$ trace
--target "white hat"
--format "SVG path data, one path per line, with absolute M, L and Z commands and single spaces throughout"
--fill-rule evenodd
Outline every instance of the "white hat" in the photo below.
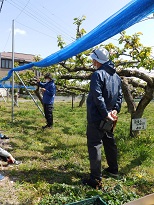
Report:
M 105 62 L 109 61 L 109 52 L 104 48 L 100 48 L 102 49 L 97 49 L 93 51 L 93 52 L 90 56 L 91 58 L 97 61 L 102 64 L 107 63 Z

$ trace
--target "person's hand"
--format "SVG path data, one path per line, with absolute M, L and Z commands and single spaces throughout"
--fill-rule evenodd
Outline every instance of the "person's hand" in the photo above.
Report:
M 117 122 L 118 117 L 117 116 L 117 110 L 113 110 L 111 113 L 111 115 L 115 122 L 116 120 Z
M 41 79 L 37 78 L 37 82 L 40 82 L 40 80 Z
M 11 155 L 10 155 L 7 160 L 9 164 L 10 163 L 14 163 L 15 162 L 15 158 Z
M 114 111 L 109 112 L 107 118 L 113 121 L 116 121 L 118 119 L 117 115 L 117 111 L 116 110 L 112 110 Z
M 46 89 L 44 88 L 40 88 L 42 92 L 46 91 Z
M 111 112 L 109 112 L 107 118 L 108 119 L 112 120 L 113 121 L 114 121 L 114 117 L 113 119 Z
M 113 110 L 112 113 L 112 115 L 117 116 L 117 110 Z

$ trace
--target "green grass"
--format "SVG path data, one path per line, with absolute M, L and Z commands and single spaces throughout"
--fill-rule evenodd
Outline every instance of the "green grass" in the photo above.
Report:
M 6 135 L 10 136 L 10 143 L 13 149 L 11 151 L 12 155 L 24 162 L 19 167 L 8 168 L 7 175 L 15 180 L 14 186 L 18 197 L 19 204 L 36 204 L 45 205 L 47 204 L 60 205 L 69 203 L 99 194 L 108 205 L 119 205 L 150 193 L 154 192 L 154 134 L 153 127 L 154 103 L 150 104 L 145 111 L 144 116 L 148 122 L 147 130 L 141 132 L 140 136 L 136 138 L 129 138 L 129 130 L 130 116 L 127 112 L 127 107 L 123 105 L 119 118 L 115 133 L 119 152 L 118 159 L 121 176 L 118 180 L 111 178 L 103 178 L 103 190 L 99 191 L 81 185 L 81 179 L 89 173 L 89 163 L 86 142 L 86 107 L 81 108 L 75 107 L 72 111 L 70 103 L 55 103 L 54 116 L 54 129 L 42 131 L 41 126 L 45 124 L 45 120 L 32 102 L 20 103 L 20 107 L 15 109 L 15 121 L 11 124 L 11 105 L 0 101 L 0 111 L 1 115 L 0 122 L 0 128 L 4 131 Z M 107 166 L 103 150 L 102 148 L 102 168 Z

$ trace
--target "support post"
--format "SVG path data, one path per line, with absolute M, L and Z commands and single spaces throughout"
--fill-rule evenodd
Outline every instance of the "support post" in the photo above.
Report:
M 32 99 L 35 104 L 38 108 L 42 114 L 44 116 L 45 116 L 44 113 L 40 107 L 37 103 L 33 96 L 32 95 L 27 88 L 25 84 L 17 72 L 14 72 L 24 87 Z
M 7 93 L 7 103 L 9 100 L 9 95 L 11 99 L 11 96 L 8 89 L 7 90 L 3 84 L 2 85 L 2 86 L 5 90 Z M 15 101 L 14 100 L 14 104 L 18 107 L 19 107 Z
M 13 70 L 12 77 L 12 122 L 14 122 L 14 72 Z M 12 22 L 12 70 L 14 67 L 14 19 Z

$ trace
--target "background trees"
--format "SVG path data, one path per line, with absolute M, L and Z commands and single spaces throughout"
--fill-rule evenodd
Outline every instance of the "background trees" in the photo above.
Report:
M 110 53 L 110 57 L 116 65 L 117 73 L 121 76 L 122 82 L 122 86 L 124 98 L 127 104 L 128 111 L 131 115 L 131 120 L 135 118 L 141 118 L 146 107 L 153 98 L 154 92 L 154 77 L 150 77 L 150 75 L 140 71 L 140 67 L 150 71 L 154 68 L 154 60 L 152 56 L 151 57 L 152 48 L 143 46 L 140 41 L 140 36 L 142 33 L 138 32 L 131 36 L 126 34 L 125 30 L 120 35 L 119 39 L 117 40 L 118 46 L 111 43 L 104 45 L 99 45 L 98 47 L 104 46 Z M 93 49 L 91 49 L 83 52 L 71 58 L 56 65 L 51 66 L 43 69 L 35 68 L 33 70 L 38 70 L 43 74 L 49 72 L 53 74 L 53 76 L 56 80 L 57 90 L 59 94 L 70 95 L 82 95 L 83 97 L 80 106 L 81 106 L 85 99 L 85 94 L 88 93 L 90 76 L 94 72 L 94 68 L 92 66 L 92 62 L 89 56 Z M 87 32 L 81 27 L 83 22 L 85 19 L 85 15 L 80 18 L 74 18 L 74 23 L 77 27 L 76 32 L 76 39 L 81 37 Z M 23 76 L 29 75 L 27 82 L 34 85 L 37 84 L 34 78 L 34 72 L 28 71 Z M 59 36 L 57 38 L 58 47 L 61 49 L 66 45 L 61 36 Z M 39 88 L 37 87 L 35 92 L 41 101 L 41 96 L 39 92 Z M 140 97 L 140 101 L 136 104 L 135 100 L 136 95 Z M 130 135 L 135 136 L 138 132 L 133 132 L 130 128 Z M 40 59 L 37 56 L 36 61 Z

